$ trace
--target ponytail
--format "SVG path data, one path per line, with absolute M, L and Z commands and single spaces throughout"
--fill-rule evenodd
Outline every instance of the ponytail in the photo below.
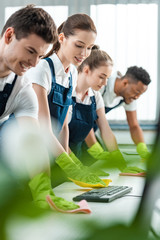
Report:
M 87 31 L 91 31 L 97 34 L 97 31 L 93 21 L 87 14 L 82 14 L 78 13 L 80 14 L 75 14 L 71 16 L 64 22 L 58 27 L 58 34 L 62 33 L 63 32 L 65 37 L 67 38 L 70 36 L 71 36 L 75 35 L 75 31 L 78 30 Z M 57 41 L 53 46 L 51 50 L 49 52 L 45 57 L 45 58 L 50 56 L 55 52 L 57 52 L 60 48 L 60 44 L 58 40 Z
M 94 45 L 91 52 L 90 56 L 86 58 L 78 68 L 78 73 L 82 72 L 84 67 L 84 66 L 88 65 L 90 69 L 91 70 L 95 69 L 103 65 L 104 64 L 110 65 L 113 66 L 113 61 L 111 57 L 104 51 L 100 50 L 99 46 L 95 45 Z

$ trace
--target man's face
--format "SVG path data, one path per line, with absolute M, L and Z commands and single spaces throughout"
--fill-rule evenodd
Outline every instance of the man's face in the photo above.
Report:
M 128 83 L 122 90 L 120 94 L 124 99 L 125 103 L 129 104 L 130 103 L 134 100 L 138 99 L 143 93 L 147 90 L 148 86 L 144 84 L 140 81 L 136 82 L 138 83 L 128 82 Z
M 20 76 L 24 74 L 26 71 L 32 67 L 35 67 L 39 61 L 45 54 L 49 46 L 49 44 L 45 42 L 42 38 L 35 34 L 30 34 L 28 37 L 17 40 L 13 28 L 9 28 L 8 31 L 8 36 L 6 32 L 5 41 L 5 49 L 3 53 L 3 58 L 4 70 L 8 71 L 12 71 L 16 73 L 16 74 Z

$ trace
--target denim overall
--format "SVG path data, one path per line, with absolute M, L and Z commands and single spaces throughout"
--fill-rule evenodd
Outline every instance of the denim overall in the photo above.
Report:
M 96 111 L 96 104 L 95 97 L 93 96 L 89 98 L 91 99 L 91 105 L 86 105 L 79 103 L 76 102 L 76 98 L 75 97 L 71 98 L 73 99 L 73 110 L 71 122 L 69 124 L 69 145 L 71 149 L 75 154 L 80 155 L 80 152 L 82 143 L 85 139 L 92 128 L 93 128 L 94 124 L 98 117 Z
M 61 131 L 67 112 L 69 107 L 72 103 L 72 76 L 70 72 L 69 83 L 69 88 L 65 88 L 65 87 L 56 83 L 56 80 L 54 66 L 53 61 L 49 58 L 44 59 L 49 63 L 50 71 L 51 69 L 52 81 L 51 91 L 50 94 L 48 96 L 48 100 L 50 112 L 51 117 L 57 120 L 58 122 L 58 126 L 55 130 L 54 128 L 54 132 L 58 133 Z
M 123 100 L 119 100 L 121 101 L 116 105 L 113 107 L 105 107 L 105 113 L 109 113 L 108 112 L 122 104 L 124 101 L 124 99 L 121 99 Z M 103 98 L 106 91 L 106 87 L 105 85 L 104 90 L 102 94 L 102 96 Z
M 6 83 L 4 88 L 3 91 L 0 91 L 0 116 L 2 116 L 5 110 L 7 102 L 11 94 L 17 78 L 17 75 L 15 75 L 14 79 L 12 83 L 13 84 L 7 83 Z M 11 114 L 9 118 L 10 119 L 8 119 L 1 124 L 0 125 L 0 151 L 1 153 L 1 149 L 2 139 L 3 131 L 12 118 L 13 114 Z
M 105 113 L 107 113 L 113 109 L 121 105 L 124 101 L 124 99 L 121 99 L 123 100 L 119 100 L 121 101 L 116 105 L 115 106 L 110 108 L 111 107 L 105 107 Z
M 113 107 L 105 107 L 105 113 L 109 113 L 108 112 L 122 104 L 124 101 L 125 100 L 121 100 L 118 104 Z M 98 128 L 98 127 L 95 121 L 94 126 L 94 130 L 95 132 Z
M 17 77 L 17 76 L 16 74 L 12 83 L 13 84 L 8 83 L 7 82 L 3 90 L 4 91 L 0 91 L 0 116 L 2 116 L 3 112 L 4 114 L 5 109 L 8 99 L 9 98 L 15 84 Z

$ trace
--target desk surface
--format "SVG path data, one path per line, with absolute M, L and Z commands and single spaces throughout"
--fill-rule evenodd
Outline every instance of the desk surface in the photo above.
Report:
M 110 176 L 106 178 L 110 178 L 113 181 L 109 184 L 112 185 L 125 185 L 133 187 L 133 190 L 125 196 L 115 200 L 109 203 L 100 203 L 90 202 L 88 203 L 92 211 L 92 215 L 88 218 L 91 218 L 95 220 L 98 218 L 100 220 L 101 218 L 104 222 L 106 216 L 106 222 L 109 218 L 111 223 L 112 218 L 114 220 L 122 220 L 125 222 L 131 221 L 134 216 L 134 214 L 136 211 L 140 201 L 144 187 L 145 179 L 144 177 L 119 176 L 119 172 L 116 172 L 112 171 L 111 173 L 110 171 Z M 75 196 L 85 192 L 86 191 L 91 189 L 87 188 L 82 188 L 78 186 L 71 182 L 65 182 L 59 186 L 54 189 L 55 194 L 68 200 L 71 201 Z M 122 218 L 123 215 L 123 220 Z
M 104 169 L 111 174 L 108 178 L 112 179 L 112 183 L 109 185 L 125 185 L 133 187 L 132 191 L 126 195 L 109 203 L 100 203 L 90 202 L 88 203 L 92 211 L 92 214 L 79 214 L 71 215 L 73 214 L 50 213 L 38 219 L 21 219 L 16 221 L 11 219 L 8 225 L 8 239 L 11 240 L 38 240 L 74 240 L 79 239 L 79 236 L 85 236 L 88 234 L 88 230 L 87 225 L 89 221 L 93 221 L 102 226 L 110 226 L 116 223 L 120 223 L 129 224 L 133 220 L 138 208 L 142 195 L 145 182 L 145 177 L 125 176 L 119 176 L 119 171 L 115 169 Z M 73 197 L 82 193 L 87 190 L 80 187 L 71 182 L 66 182 L 54 188 L 54 192 L 57 196 L 65 198 L 67 200 L 72 201 Z M 136 158 L 139 167 L 143 167 L 143 163 L 139 162 L 139 159 Z M 132 166 L 134 162 L 130 162 Z M 135 159 L 135 156 L 132 157 Z
M 112 171 L 110 178 L 114 181 L 109 185 L 126 185 L 134 187 L 130 193 L 123 197 L 115 200 L 109 203 L 94 203 L 90 202 L 88 203 L 92 211 L 92 214 L 76 214 L 74 215 L 70 214 L 52 213 L 35 220 L 33 219 L 21 219 L 16 221 L 11 219 L 8 226 L 9 232 L 8 230 L 9 240 L 36 240 L 54 240 L 73 240 L 78 239 L 78 236 L 84 235 L 88 233 L 88 229 L 85 227 L 85 223 L 91 220 L 102 226 L 109 226 L 115 223 L 124 223 L 128 224 L 132 221 L 135 215 L 140 202 L 144 185 L 145 179 L 142 177 L 136 177 L 120 176 Z M 54 189 L 54 193 L 59 196 L 71 201 L 73 197 L 79 194 L 84 192 L 85 190 L 71 182 L 65 182 Z

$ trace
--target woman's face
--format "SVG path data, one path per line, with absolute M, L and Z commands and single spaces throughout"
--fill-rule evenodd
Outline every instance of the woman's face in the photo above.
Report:
M 107 80 L 110 76 L 112 71 L 112 65 L 105 64 L 101 66 L 100 66 L 97 68 L 93 70 L 91 70 L 89 69 L 86 80 L 87 80 L 87 82 L 88 86 L 92 88 L 92 89 L 96 91 L 100 90 L 103 86 L 107 84 Z
M 66 60 L 69 64 L 71 63 L 76 66 L 79 66 L 90 54 L 96 38 L 96 34 L 93 31 L 77 30 L 75 31 L 75 35 L 71 35 L 68 37 L 67 38 L 63 35 L 64 36 L 59 36 L 59 38 L 61 45 L 59 52 L 65 61 Z

